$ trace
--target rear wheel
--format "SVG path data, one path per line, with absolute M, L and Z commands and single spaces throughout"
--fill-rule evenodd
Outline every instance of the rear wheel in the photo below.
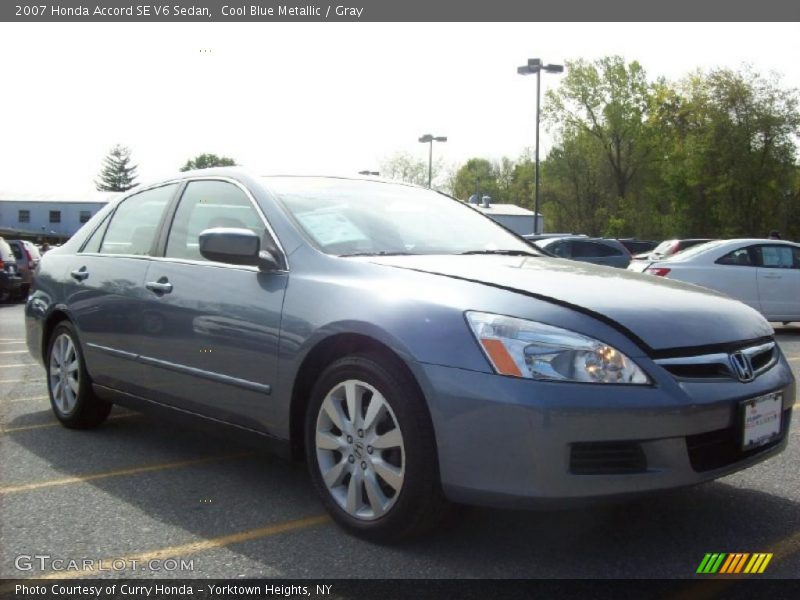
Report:
M 94 394 L 74 327 L 69 322 L 65 321 L 55 327 L 50 338 L 47 355 L 47 373 L 48 389 L 52 408 L 56 417 L 65 427 L 82 429 L 96 427 L 106 419 L 112 407 L 110 403 L 103 401 Z
M 336 521 L 351 533 L 377 541 L 391 541 L 416 536 L 432 528 L 442 519 L 447 507 L 440 485 L 435 441 L 428 411 L 414 381 L 394 362 L 369 355 L 353 355 L 336 361 L 325 370 L 315 386 L 306 420 L 306 450 L 313 483 L 324 504 Z

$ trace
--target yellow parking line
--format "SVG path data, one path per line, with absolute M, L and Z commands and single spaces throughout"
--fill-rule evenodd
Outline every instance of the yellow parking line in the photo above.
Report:
M 54 427 L 58 427 L 62 424 L 56 420 L 52 422 L 11 428 L 6 428 L 0 424 L 0 434 L 11 433 L 31 430 Z M 141 416 L 140 413 L 131 413 L 127 413 L 109 416 L 107 420 L 114 420 L 139 416 Z
M 151 465 L 140 467 L 134 467 L 109 471 L 37 482 L 0 487 L 0 495 L 31 491 L 43 488 L 79 483 L 113 477 L 126 476 L 177 468 L 239 458 L 253 455 L 253 452 L 207 457 L 196 459 Z
M 161 560 L 173 557 L 181 557 L 228 546 L 234 544 L 272 536 L 287 532 L 300 530 L 327 523 L 331 520 L 327 515 L 315 515 L 299 519 L 270 525 L 259 528 L 228 535 L 164 548 L 121 557 L 116 557 L 100 561 L 97 565 L 112 565 L 114 560 L 124 560 L 128 565 L 134 561 L 145 564 L 153 560 Z M 98 572 L 93 569 L 86 570 L 63 572 L 65 571 L 53 572 L 35 577 L 39 579 L 71 579 L 90 576 Z

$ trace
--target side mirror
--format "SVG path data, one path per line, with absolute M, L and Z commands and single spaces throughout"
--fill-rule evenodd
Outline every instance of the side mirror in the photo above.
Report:
M 213 228 L 202 231 L 199 236 L 199 250 L 201 255 L 209 260 L 230 264 L 256 266 L 265 271 L 277 270 L 281 267 L 274 255 L 268 250 L 262 250 L 260 237 L 251 230 L 242 228 Z

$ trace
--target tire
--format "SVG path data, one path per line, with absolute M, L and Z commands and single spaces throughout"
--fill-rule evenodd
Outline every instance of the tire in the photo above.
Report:
M 426 404 L 414 380 L 394 362 L 373 354 L 356 354 L 336 361 L 326 368 L 315 384 L 306 416 L 305 429 L 306 454 L 313 484 L 324 505 L 337 523 L 350 533 L 377 542 L 394 542 L 419 536 L 435 527 L 445 516 L 448 506 L 441 489 L 434 432 Z M 361 406 L 354 411 L 356 419 L 351 419 L 348 404 L 354 407 L 356 401 Z
M 106 420 L 112 408 L 112 404 L 98 398 L 92 389 L 77 334 L 72 324 L 64 320 L 54 328 L 48 343 L 46 366 L 48 390 L 53 411 L 57 419 L 66 427 L 76 429 L 87 429 L 97 427 Z

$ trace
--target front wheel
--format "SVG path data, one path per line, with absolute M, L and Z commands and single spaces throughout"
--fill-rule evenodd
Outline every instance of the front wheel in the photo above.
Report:
M 435 441 L 427 407 L 414 381 L 394 362 L 370 355 L 355 355 L 337 360 L 325 370 L 315 385 L 306 419 L 306 449 L 312 481 L 324 504 L 335 520 L 351 533 L 376 541 L 393 541 L 418 535 L 434 527 L 444 515 L 447 505 L 441 490 Z
M 94 394 L 74 327 L 69 322 L 65 321 L 55 327 L 50 338 L 47 355 L 48 389 L 52 408 L 55 415 L 65 427 L 80 429 L 93 428 L 105 421 L 112 408 L 111 404 L 100 399 Z

